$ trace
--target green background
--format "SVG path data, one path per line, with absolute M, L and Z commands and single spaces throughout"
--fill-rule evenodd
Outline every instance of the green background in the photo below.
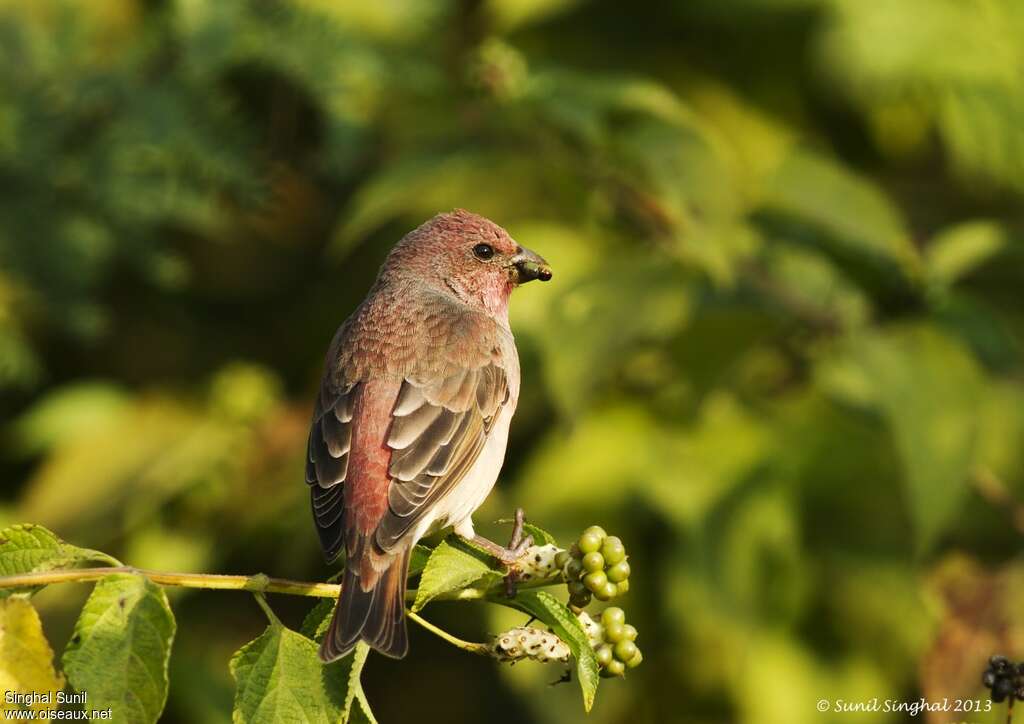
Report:
M 308 419 L 329 338 L 366 292 L 390 244 L 436 212 L 461 206 L 488 216 L 552 262 L 554 282 L 518 290 L 511 306 L 525 380 L 501 483 L 477 515 L 479 531 L 503 539 L 508 528 L 491 523 L 518 506 L 565 542 L 595 521 L 625 540 L 633 568 L 626 616 L 639 627 L 644 666 L 602 687 L 588 722 L 747 722 L 763 724 L 910 720 L 893 714 L 818 714 L 815 701 L 981 697 L 980 674 L 989 653 L 1024 657 L 1023 572 L 1024 312 L 1024 4 L 1011 0 L 679 0 L 646 4 L 565 0 L 0 1 L 0 523 L 41 522 L 72 543 L 104 550 L 138 567 L 323 579 L 334 572 L 321 561 L 301 469 Z M 364 681 L 381 721 L 565 722 L 583 719 L 576 686 L 548 686 L 560 671 L 527 663 L 511 668 L 461 653 L 413 626 L 411 656 L 399 663 L 371 657 Z M 264 616 L 245 593 L 170 591 L 178 622 L 166 722 L 223 722 L 231 716 L 230 654 L 263 630 Z M 436 603 L 425 614 L 467 640 L 482 640 L 523 617 L 481 605 Z M 50 641 L 62 651 L 88 587 L 64 584 L 37 596 Z M 273 595 L 271 605 L 296 628 L 311 602 Z M 932 714 L 931 722 L 999 720 L 995 714 Z

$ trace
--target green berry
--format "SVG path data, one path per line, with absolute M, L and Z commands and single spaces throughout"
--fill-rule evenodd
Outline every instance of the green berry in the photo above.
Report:
M 613 621 L 604 625 L 604 637 L 607 642 L 615 644 L 625 639 L 625 628 L 623 623 Z
M 629 591 L 629 583 L 628 579 L 615 584 L 617 585 L 617 595 L 621 596 Z
M 617 595 L 618 591 L 617 584 L 611 582 L 606 580 L 603 586 L 599 590 L 595 591 L 592 590 L 595 597 L 601 601 L 610 601 Z
M 588 574 L 583 578 L 583 582 L 588 589 L 596 594 L 598 592 L 604 589 L 608 582 L 606 574 L 603 571 L 599 570 Z
M 556 565 L 559 569 L 564 568 L 569 561 L 571 556 L 568 552 L 563 550 L 557 553 L 554 560 Z
M 596 649 L 595 653 L 599 666 L 603 668 L 608 666 L 608 665 L 613 659 L 613 651 L 611 645 L 605 644 L 600 646 Z
M 618 583 L 625 581 L 629 576 L 631 571 L 628 560 L 623 560 L 608 568 L 606 572 L 609 580 Z
M 579 538 L 578 547 L 583 554 L 595 552 L 601 549 L 603 540 L 603 538 L 592 532 L 586 532 Z
M 602 571 L 606 565 L 603 557 L 600 552 L 596 552 L 587 553 L 582 559 L 582 565 L 585 570 L 589 572 Z
M 615 658 L 624 663 L 629 662 L 636 654 L 638 650 L 637 646 L 631 641 L 627 639 L 624 639 L 615 644 L 613 653 L 614 653 Z
M 601 552 L 606 561 L 610 566 L 614 566 L 625 559 L 625 549 L 620 539 L 615 536 L 607 536 L 604 540 L 600 547 Z
M 631 669 L 635 668 L 642 663 L 643 657 L 641 652 L 638 647 L 635 655 L 626 663 L 626 668 Z
M 614 623 L 623 624 L 625 623 L 625 614 L 622 608 L 616 607 L 608 607 L 603 610 L 601 616 L 601 621 L 606 627 Z
M 581 580 L 577 579 L 572 579 L 567 582 L 567 587 L 568 591 L 571 596 L 578 596 L 589 595 L 589 592 Z
M 631 641 L 635 641 L 638 635 L 637 629 L 633 626 L 629 624 L 624 624 L 624 639 Z
M 604 670 L 610 676 L 622 676 L 625 671 L 625 664 L 617 659 L 613 659 Z
M 601 527 L 597 525 L 593 525 L 584 530 L 582 534 L 592 534 L 598 537 L 603 541 L 607 535 L 606 531 Z

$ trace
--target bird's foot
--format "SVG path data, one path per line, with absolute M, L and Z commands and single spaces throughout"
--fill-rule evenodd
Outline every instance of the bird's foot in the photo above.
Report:
M 516 584 L 518 580 L 518 572 L 516 565 L 534 543 L 533 537 L 529 535 L 523 536 L 525 517 L 522 508 L 518 508 L 515 513 L 512 535 L 509 545 L 505 547 L 479 535 L 474 535 L 471 542 L 478 547 L 486 551 L 510 569 L 505 578 L 506 592 L 510 598 L 516 596 Z

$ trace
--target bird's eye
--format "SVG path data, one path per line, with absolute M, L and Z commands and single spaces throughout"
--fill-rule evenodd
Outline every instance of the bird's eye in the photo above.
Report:
M 494 249 L 489 244 L 481 243 L 473 247 L 473 252 L 476 257 L 482 260 L 488 260 L 492 258 L 494 254 Z

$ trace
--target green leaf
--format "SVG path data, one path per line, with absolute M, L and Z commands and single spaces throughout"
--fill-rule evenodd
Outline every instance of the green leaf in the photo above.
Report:
M 781 163 L 773 177 L 767 182 L 765 208 L 807 224 L 822 233 L 814 237 L 819 243 L 832 245 L 838 250 L 883 259 L 902 267 L 912 265 L 917 255 L 900 212 L 883 192 L 868 179 L 857 176 L 838 163 L 803 149 L 796 149 Z
M 976 221 L 957 225 L 944 231 L 935 237 L 928 245 L 925 254 L 926 265 L 929 275 L 933 280 L 945 285 L 951 284 L 985 262 L 1000 251 L 1007 243 L 1006 230 L 1000 225 L 992 222 Z
M 28 600 L 16 597 L 0 600 L 0 691 L 28 694 L 33 692 L 44 693 L 58 691 L 64 688 L 63 677 L 55 671 L 53 663 L 53 651 L 44 635 L 38 613 Z M 5 711 L 26 708 L 19 704 L 0 700 L 0 709 Z M 42 701 L 26 707 L 37 711 L 55 707 Z
M 63 665 L 69 681 L 76 690 L 88 693 L 90 707 L 99 709 L 112 708 L 115 721 L 154 722 L 158 720 L 166 702 L 168 687 L 168 664 L 175 631 L 175 621 L 163 589 L 143 576 L 134 574 L 115 574 L 101 579 L 83 608 L 63 657 Z
M 337 599 L 333 598 L 322 598 L 317 602 L 304 619 L 299 632 L 304 636 L 318 643 L 321 641 L 327 627 L 336 604 Z
M 463 588 L 489 574 L 501 575 L 499 571 L 494 571 L 481 559 L 469 552 L 451 545 L 446 541 L 442 541 L 434 550 L 423 571 L 412 611 L 418 611 L 431 600 L 442 594 Z
M 230 664 L 231 673 L 237 684 L 233 717 L 234 722 L 258 723 L 265 722 L 375 721 L 363 693 L 359 678 L 369 650 L 365 643 L 358 644 L 354 654 L 326 666 L 318 658 L 316 645 L 313 640 L 274 621 L 260 636 L 240 649 L 233 657 Z M 319 618 L 317 627 L 329 617 L 331 600 L 326 598 L 314 608 L 307 620 Z
M 577 674 L 583 697 L 584 709 L 589 712 L 593 705 L 599 681 L 599 668 L 594 652 L 589 643 L 586 633 L 576 616 L 562 603 L 552 595 L 544 591 L 520 591 L 514 599 L 502 597 L 492 599 L 497 603 L 522 611 L 535 617 L 549 626 L 569 647 L 577 662 Z
M 413 576 L 423 571 L 432 553 L 432 549 L 422 544 L 417 544 L 414 548 L 411 554 L 408 572 L 408 576 Z
M 31 524 L 18 524 L 0 531 L 0 575 L 5 576 L 67 568 L 84 561 L 98 561 L 117 566 L 121 563 L 104 553 L 67 544 L 43 526 Z M 0 589 L 0 598 L 9 595 L 19 589 Z M 33 587 L 25 590 L 36 590 L 40 587 Z
M 915 530 L 916 548 L 924 554 L 955 518 L 967 489 L 967 477 L 977 458 L 981 405 L 985 395 L 984 382 L 976 362 L 962 345 L 926 326 L 908 326 L 860 338 L 853 343 L 846 361 L 836 363 L 841 373 L 823 377 L 848 381 L 850 385 L 837 387 L 839 393 L 877 408 L 888 422 L 903 464 L 908 506 Z

